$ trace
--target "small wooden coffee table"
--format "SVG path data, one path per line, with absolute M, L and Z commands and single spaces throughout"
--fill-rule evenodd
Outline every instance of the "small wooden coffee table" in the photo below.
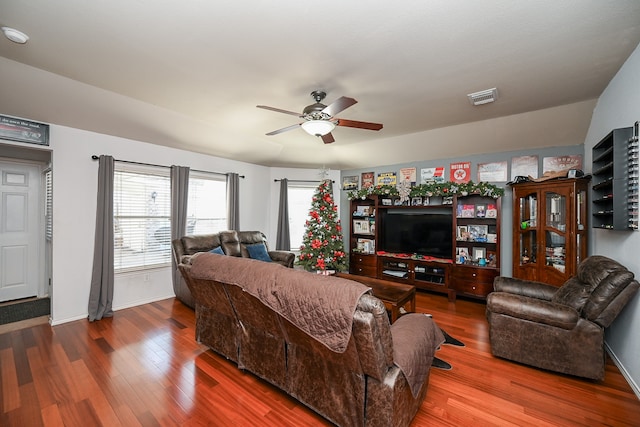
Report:
M 364 276 L 348 274 L 349 273 L 337 273 L 336 276 L 358 282 L 370 287 L 372 289 L 373 295 L 380 299 L 391 313 L 391 323 L 395 322 L 400 316 L 400 308 L 408 305 L 405 309 L 409 312 L 415 312 L 415 298 L 416 290 L 415 286 Z

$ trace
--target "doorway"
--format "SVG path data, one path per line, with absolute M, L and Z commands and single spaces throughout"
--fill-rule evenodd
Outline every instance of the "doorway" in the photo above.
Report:
M 0 144 L 0 323 L 3 324 L 37 317 L 48 316 L 51 312 L 51 240 L 50 236 L 51 220 L 51 172 L 50 168 L 51 151 Z
M 40 168 L 32 164 L 0 161 L 0 268 L 2 272 L 0 276 L 0 302 L 29 298 L 38 296 L 39 285 L 44 274 L 40 253 L 41 241 L 43 241 L 39 212 L 41 212 L 41 193 Z

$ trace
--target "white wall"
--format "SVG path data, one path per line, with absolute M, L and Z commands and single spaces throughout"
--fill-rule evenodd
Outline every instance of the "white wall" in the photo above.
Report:
M 629 58 L 605 90 L 599 99 L 595 109 L 585 144 L 586 164 L 591 165 L 593 146 L 613 129 L 632 126 L 634 122 L 640 120 L 640 45 Z M 614 357 L 638 396 L 640 395 L 640 293 L 627 305 L 621 314 L 606 332 L 606 342 Z M 592 254 L 600 254 L 612 257 L 623 264 L 640 278 L 640 260 L 638 253 L 640 246 L 640 232 L 593 230 L 591 237 Z
M 93 258 L 98 163 L 91 159 L 92 155 L 108 154 L 118 159 L 170 166 L 176 164 L 206 171 L 223 172 L 236 172 L 246 177 L 240 180 L 240 229 L 267 230 L 272 220 L 270 213 L 269 168 L 246 163 L 228 160 L 66 127 L 51 125 L 50 147 L 52 151 L 53 177 L 53 268 L 52 323 L 57 324 L 86 317 Z M 170 268 L 163 268 L 140 273 L 117 275 L 115 285 L 113 307 L 119 309 L 173 296 Z

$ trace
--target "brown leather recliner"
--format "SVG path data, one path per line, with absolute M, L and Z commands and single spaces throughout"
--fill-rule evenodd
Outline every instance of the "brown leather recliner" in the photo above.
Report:
M 609 326 L 635 294 L 640 285 L 634 278 L 634 274 L 616 261 L 603 256 L 596 255 L 586 258 L 578 267 L 577 274 L 559 288 L 543 283 L 499 276 L 494 281 L 494 292 L 488 296 L 486 313 L 490 329 L 490 342 L 493 355 L 540 368 L 562 373 L 598 380 L 603 379 L 605 366 L 604 329 Z
M 268 254 L 272 261 L 283 265 L 286 267 L 293 268 L 295 257 L 294 252 L 269 250 L 266 237 L 261 231 L 237 231 L 231 230 L 213 234 L 197 235 L 187 235 L 172 241 L 172 245 L 173 253 L 176 265 L 185 264 L 189 264 L 189 258 L 193 255 L 200 252 L 207 252 L 218 246 L 222 248 L 224 254 L 230 256 L 251 258 L 245 246 L 258 243 L 264 243 L 267 249 Z M 177 298 L 186 305 L 195 309 L 194 299 L 182 275 L 179 275 L 179 280 L 174 281 L 173 286 Z

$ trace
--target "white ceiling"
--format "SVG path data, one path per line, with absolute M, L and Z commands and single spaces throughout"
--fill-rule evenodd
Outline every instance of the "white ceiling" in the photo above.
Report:
M 0 0 L 0 25 L 19 29 L 31 37 L 25 46 L 0 38 L 0 113 L 73 127 L 269 166 L 348 169 L 536 147 L 583 144 L 596 99 L 640 41 L 640 0 L 481 0 L 325 1 L 137 0 L 88 1 L 84 0 Z M 344 95 L 359 101 L 337 117 L 385 124 L 380 132 L 339 127 L 332 132 L 337 142 L 328 145 L 298 129 L 274 136 L 264 134 L 300 121 L 296 117 L 256 108 L 260 104 L 299 112 L 314 100 L 308 95 L 315 89 L 325 89 L 328 103 Z M 497 86 L 499 101 L 479 107 L 471 107 L 466 94 Z

